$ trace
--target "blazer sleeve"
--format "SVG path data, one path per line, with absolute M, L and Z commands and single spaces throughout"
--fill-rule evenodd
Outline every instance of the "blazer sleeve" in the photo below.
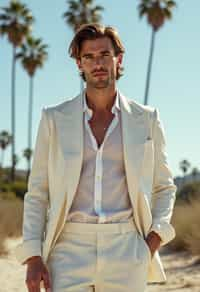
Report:
M 170 222 L 174 206 L 176 195 L 176 187 L 174 183 L 172 174 L 167 161 L 166 144 L 164 130 L 162 123 L 159 117 L 159 113 L 157 109 L 155 109 L 153 114 L 154 116 L 153 129 L 152 133 L 154 142 L 154 153 L 155 163 L 153 184 L 152 197 L 152 219 L 153 217 L 152 225 L 150 231 L 154 231 L 160 236 L 161 240 L 161 246 L 166 244 L 170 241 L 175 237 L 175 230 Z
M 43 108 L 41 116 L 37 135 L 35 148 L 33 157 L 33 161 L 31 170 L 28 182 L 28 188 L 24 198 L 23 225 L 22 232 L 23 238 L 23 242 L 15 248 L 15 255 L 17 259 L 21 264 L 25 264 L 25 261 L 30 257 L 38 255 L 41 256 L 42 252 L 42 242 L 44 238 L 44 232 L 46 216 L 47 209 L 49 201 L 48 176 L 48 164 L 49 142 L 49 138 L 50 134 L 47 115 L 47 109 Z

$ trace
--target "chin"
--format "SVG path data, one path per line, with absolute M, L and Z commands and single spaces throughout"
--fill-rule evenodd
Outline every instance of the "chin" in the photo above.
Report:
M 99 89 L 108 88 L 109 86 L 109 82 L 107 81 L 100 81 L 98 82 L 97 82 L 93 84 L 95 88 Z
M 96 86 L 93 88 L 97 89 L 101 90 L 99 89 L 105 89 L 109 87 L 107 86 L 105 86 L 101 85 L 103 86 L 98 85 L 100 86 Z

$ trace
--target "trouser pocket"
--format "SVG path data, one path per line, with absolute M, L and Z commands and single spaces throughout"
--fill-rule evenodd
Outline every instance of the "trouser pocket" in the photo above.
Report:
M 148 256 L 149 256 L 149 260 L 153 259 L 152 258 L 151 252 L 149 246 L 144 238 L 142 236 L 142 239 L 147 250 Z
M 152 257 L 150 249 L 147 243 L 143 237 L 143 236 L 138 233 L 138 240 L 139 246 L 138 246 L 140 251 L 139 254 L 140 255 L 142 259 L 147 259 L 147 261 L 151 261 Z

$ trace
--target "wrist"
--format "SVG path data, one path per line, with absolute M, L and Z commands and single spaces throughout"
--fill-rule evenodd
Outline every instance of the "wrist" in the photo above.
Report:
M 159 234 L 154 231 L 151 231 L 147 236 L 148 239 L 152 238 L 156 238 L 160 243 L 162 240 Z
M 42 260 L 41 256 L 35 256 L 28 258 L 25 263 L 27 264 L 31 264 L 38 261 Z

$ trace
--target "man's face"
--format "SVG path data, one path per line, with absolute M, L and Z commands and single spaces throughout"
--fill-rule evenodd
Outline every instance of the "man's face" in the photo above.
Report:
M 115 57 L 114 49 L 111 41 L 107 36 L 102 38 L 98 38 L 94 40 L 87 40 L 83 42 L 81 48 L 80 57 L 77 61 L 77 64 L 80 70 L 84 73 L 87 85 L 93 88 L 100 89 L 106 88 L 115 83 L 116 78 L 117 74 L 117 69 L 122 61 L 122 53 Z

